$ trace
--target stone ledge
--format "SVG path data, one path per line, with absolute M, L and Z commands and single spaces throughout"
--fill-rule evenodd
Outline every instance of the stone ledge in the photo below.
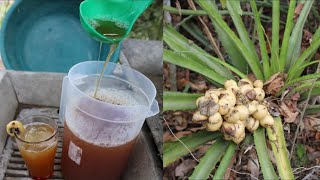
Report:
M 65 74 L 59 73 L 49 73 L 17 71 L 8 71 L 9 76 L 12 83 L 18 99 L 19 103 L 25 104 L 29 104 L 45 106 L 59 107 L 60 103 L 61 92 L 62 86 L 62 81 Z
M 7 134 L 5 130 L 6 124 L 14 118 L 18 106 L 18 102 L 13 88 L 8 75 L 6 71 L 0 71 L 0 128 L 1 126 L 0 133 L 0 152 L 2 152 L 7 138 Z
M 129 39 L 123 42 L 122 50 L 125 56 L 128 60 L 131 67 L 137 70 L 146 75 L 146 74 L 151 75 L 157 75 L 162 76 L 162 72 L 163 65 L 162 61 L 163 45 L 162 41 L 147 41 L 141 40 Z

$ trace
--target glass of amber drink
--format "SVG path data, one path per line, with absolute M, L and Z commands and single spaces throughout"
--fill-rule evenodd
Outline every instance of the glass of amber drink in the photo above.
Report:
M 48 178 L 53 174 L 54 170 L 54 162 L 57 146 L 57 134 L 58 126 L 55 120 L 49 117 L 37 115 L 38 116 L 31 116 L 27 117 L 21 121 L 24 126 L 24 132 L 19 135 L 15 135 L 18 148 L 25 162 L 30 175 L 34 179 L 44 179 Z

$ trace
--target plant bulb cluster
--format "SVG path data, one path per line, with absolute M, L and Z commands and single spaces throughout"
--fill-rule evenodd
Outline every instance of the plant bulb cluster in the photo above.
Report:
M 274 123 L 274 119 L 269 113 L 267 103 L 264 99 L 265 97 L 265 93 L 263 89 L 263 83 L 261 80 L 257 80 L 252 83 L 250 80 L 245 79 L 241 79 L 238 83 L 233 80 L 225 81 L 224 88 L 216 89 L 211 89 L 206 91 L 205 95 L 198 98 L 196 102 L 198 109 L 193 116 L 193 122 L 203 124 L 208 131 L 215 131 L 219 130 L 223 133 L 226 140 L 231 140 L 238 144 L 245 138 L 245 128 L 250 132 L 255 131 L 260 125 L 264 127 L 271 127 Z

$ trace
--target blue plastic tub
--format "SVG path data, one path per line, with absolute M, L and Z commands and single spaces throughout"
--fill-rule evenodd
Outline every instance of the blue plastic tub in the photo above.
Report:
M 74 65 L 82 61 L 93 60 L 98 60 L 100 42 L 93 40 L 82 28 L 79 16 L 79 6 L 82 0 L 16 0 L 6 15 L 2 27 L 0 37 L 0 50 L 3 62 L 7 69 L 30 71 L 59 72 L 67 72 Z M 101 60 L 105 60 L 107 54 L 109 50 L 109 45 L 104 44 L 102 50 Z M 117 62 L 119 57 L 121 45 L 112 57 L 110 62 Z

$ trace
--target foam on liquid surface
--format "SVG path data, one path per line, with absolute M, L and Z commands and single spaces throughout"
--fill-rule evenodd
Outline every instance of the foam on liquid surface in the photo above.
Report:
M 138 104 L 137 100 L 134 98 L 134 94 L 132 92 L 128 91 L 115 89 L 111 88 L 108 88 L 104 89 L 102 88 L 98 90 L 97 94 L 96 99 L 104 102 L 113 104 L 118 105 L 129 106 L 133 106 Z M 93 91 L 87 93 L 89 94 L 93 94 L 95 92 Z

